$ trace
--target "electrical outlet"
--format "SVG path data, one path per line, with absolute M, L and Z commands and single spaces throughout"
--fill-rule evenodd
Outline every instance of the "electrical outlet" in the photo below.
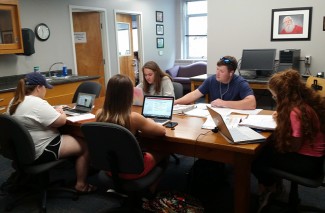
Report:
M 306 56 L 305 57 L 305 64 L 310 65 L 311 63 L 311 57 L 312 56 L 308 55 Z

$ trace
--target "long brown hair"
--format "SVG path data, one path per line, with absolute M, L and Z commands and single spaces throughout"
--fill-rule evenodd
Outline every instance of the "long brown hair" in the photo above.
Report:
M 276 109 L 277 113 L 277 118 L 276 120 L 277 126 L 275 130 L 276 148 L 280 151 L 290 151 L 290 144 L 292 132 L 291 130 L 290 113 L 292 110 L 297 109 L 302 113 L 300 113 L 302 140 L 309 142 L 311 146 L 316 134 L 319 130 L 325 133 L 325 99 L 321 98 L 313 89 L 307 87 L 305 83 L 303 82 L 299 73 L 292 69 L 288 69 L 288 70 L 274 74 L 269 81 L 269 89 L 273 91 L 276 95 L 276 99 L 277 105 Z M 313 121 L 312 117 L 318 117 L 320 124 L 320 129 Z
M 152 70 L 154 73 L 154 83 L 155 91 L 159 93 L 161 91 L 162 79 L 162 78 L 166 76 L 170 78 L 172 81 L 172 79 L 167 73 L 162 71 L 156 62 L 152 61 L 147 61 L 142 68 L 143 82 L 143 90 L 145 93 L 149 93 L 150 84 L 145 80 L 144 71 L 145 68 Z
M 10 115 L 14 114 L 16 110 L 20 103 L 22 103 L 24 100 L 26 95 L 30 95 L 34 90 L 37 86 L 38 85 L 26 85 L 25 83 L 26 79 L 24 78 L 22 79 L 20 79 L 17 85 L 17 86 L 14 97 L 9 109 L 9 113 Z
M 105 99 L 102 109 L 97 116 L 97 121 L 114 123 L 126 127 L 124 128 L 130 129 L 130 118 L 131 110 L 133 99 L 133 84 L 129 77 L 121 74 L 117 74 L 110 78 L 107 84 Z

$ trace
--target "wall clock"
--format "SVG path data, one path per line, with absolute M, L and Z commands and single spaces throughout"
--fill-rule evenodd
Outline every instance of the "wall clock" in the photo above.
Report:
M 45 24 L 43 23 L 38 24 L 35 28 L 35 34 L 37 38 L 41 41 L 47 41 L 50 36 L 50 31 L 49 27 Z

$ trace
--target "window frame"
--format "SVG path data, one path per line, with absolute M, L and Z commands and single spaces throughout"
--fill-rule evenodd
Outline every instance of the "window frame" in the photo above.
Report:
M 202 1 L 206 1 L 207 3 L 207 0 L 183 0 L 183 5 L 184 17 L 183 21 L 184 31 L 182 38 L 183 36 L 183 55 L 185 59 L 207 59 L 207 54 L 206 52 L 206 56 L 202 58 L 203 57 L 190 57 L 189 54 L 189 43 L 190 37 L 206 37 L 207 39 L 207 34 L 203 35 L 190 35 L 189 32 L 189 19 L 193 17 L 206 17 L 207 19 L 208 14 L 207 12 L 205 13 L 192 14 L 188 14 L 187 10 L 187 6 L 188 2 Z

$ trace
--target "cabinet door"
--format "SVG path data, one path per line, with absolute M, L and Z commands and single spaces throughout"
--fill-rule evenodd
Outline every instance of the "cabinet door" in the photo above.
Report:
M 10 101 L 14 96 L 14 92 L 7 92 L 5 93 L 0 93 L 0 114 L 6 112 L 7 108 L 8 105 Z
M 17 0 L 0 0 L 0 54 L 21 53 L 23 53 L 22 35 L 20 21 L 19 11 L 18 4 Z

